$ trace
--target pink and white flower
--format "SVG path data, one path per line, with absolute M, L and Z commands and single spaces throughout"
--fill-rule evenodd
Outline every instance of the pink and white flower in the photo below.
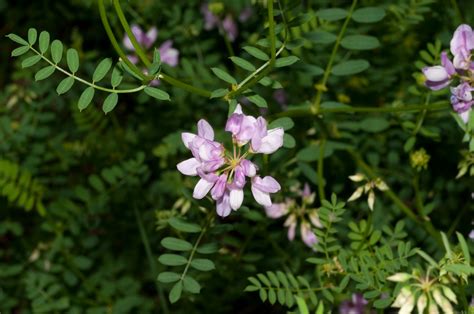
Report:
M 316 234 L 312 230 L 313 227 L 321 228 L 322 226 L 316 209 L 306 208 L 314 202 L 315 194 L 311 192 L 308 184 L 305 184 L 303 191 L 297 189 L 296 193 L 302 198 L 301 204 L 296 203 L 294 199 L 286 199 L 286 201 L 281 203 L 273 203 L 269 206 L 265 206 L 266 215 L 270 218 L 275 219 L 288 215 L 283 225 L 288 228 L 287 236 L 290 241 L 293 241 L 295 237 L 298 224 L 300 224 L 299 230 L 302 241 L 309 247 L 314 249 L 314 246 L 318 241 Z
M 244 198 L 244 188 L 249 177 L 250 179 L 252 193 L 257 203 L 267 207 L 272 205 L 270 194 L 277 193 L 281 188 L 280 184 L 271 176 L 257 177 L 258 167 L 246 157 L 256 153 L 272 153 L 282 146 L 283 140 L 283 129 L 279 128 L 267 130 L 267 123 L 263 117 L 254 118 L 243 113 L 239 104 L 235 111 L 228 119 L 225 130 L 231 132 L 233 137 L 233 152 L 226 151 L 222 144 L 214 140 L 214 130 L 208 122 L 202 119 L 197 124 L 198 134 L 186 132 L 182 133 L 182 140 L 186 148 L 190 150 L 193 157 L 178 163 L 177 168 L 182 174 L 192 176 L 199 176 L 200 178 L 193 191 L 193 198 L 202 199 L 210 192 L 211 196 L 216 202 L 216 210 L 218 215 L 224 217 L 228 216 L 232 210 L 238 210 L 242 205 Z M 246 152 L 242 154 L 242 148 L 252 141 Z M 254 142 L 259 144 L 254 146 Z

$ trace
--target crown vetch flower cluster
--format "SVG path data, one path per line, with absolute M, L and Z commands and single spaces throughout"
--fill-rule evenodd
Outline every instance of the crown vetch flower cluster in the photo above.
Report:
M 424 75 L 426 79 L 425 85 L 433 90 L 439 90 L 449 86 L 455 78 L 459 78 L 459 84 L 455 87 L 451 87 L 451 103 L 454 109 L 465 123 L 468 121 L 472 106 L 474 102 L 472 95 L 474 79 L 474 62 L 471 61 L 472 56 L 471 52 L 474 48 L 474 33 L 472 29 L 469 25 L 463 24 L 458 27 L 454 33 L 450 43 L 450 50 L 453 56 L 453 61 L 450 60 L 446 52 L 442 52 L 441 57 L 441 65 L 426 67 L 422 69 Z
M 251 191 L 256 201 L 263 206 L 269 206 L 273 205 L 269 194 L 278 192 L 281 188 L 279 183 L 271 176 L 261 177 L 257 175 L 258 167 L 246 157 L 256 153 L 271 154 L 280 148 L 283 144 L 283 136 L 284 132 L 282 128 L 268 129 L 266 120 L 261 116 L 257 118 L 243 114 L 241 106 L 237 105 L 236 109 L 226 123 L 225 130 L 232 134 L 233 142 L 233 149 L 232 153 L 226 150 L 222 144 L 214 140 L 214 130 L 208 122 L 202 119 L 198 123 L 198 134 L 182 133 L 183 144 L 192 152 L 193 157 L 178 164 L 177 168 L 182 174 L 192 176 L 199 176 L 200 178 L 193 191 L 193 198 L 202 199 L 210 192 L 217 205 L 217 215 L 224 217 L 228 216 L 232 210 L 238 210 L 242 205 L 247 177 L 251 182 Z M 248 150 L 242 154 L 242 150 L 248 143 Z
M 279 203 L 275 203 L 270 206 L 265 206 L 265 210 L 268 217 L 275 219 L 288 215 L 288 216 L 283 225 L 288 228 L 288 239 L 293 242 L 297 226 L 300 221 L 300 234 L 303 241 L 308 247 L 313 248 L 318 241 L 318 240 L 315 234 L 312 230 L 312 225 L 315 227 L 321 228 L 322 226 L 316 209 L 307 209 L 306 207 L 314 202 L 315 194 L 311 192 L 308 184 L 305 184 L 304 189 L 296 192 L 302 197 L 302 204 L 300 205 L 296 204 L 295 200 L 287 198 L 285 202 Z

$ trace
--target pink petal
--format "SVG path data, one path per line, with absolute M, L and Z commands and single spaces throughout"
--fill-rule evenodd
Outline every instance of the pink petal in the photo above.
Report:
M 274 193 L 278 192 L 281 188 L 280 184 L 272 177 L 270 176 L 265 176 L 263 179 L 259 177 L 254 177 L 252 180 L 252 186 L 253 186 L 262 191 L 268 193 Z
M 243 159 L 240 164 L 244 171 L 244 174 L 248 177 L 253 177 L 256 175 L 257 169 L 256 165 L 254 164 L 250 161 L 246 159 Z
M 183 132 L 181 135 L 182 140 L 185 146 L 185 147 L 189 149 L 189 146 L 190 144 L 196 136 L 195 134 L 187 132 Z
M 199 136 L 211 141 L 213 141 L 214 137 L 214 132 L 212 127 L 206 120 L 202 119 L 198 121 L 198 134 Z
M 229 199 L 230 198 L 228 193 L 225 193 L 223 197 L 219 200 L 217 202 L 216 207 L 216 211 L 218 215 L 222 217 L 226 217 L 230 214 L 231 210 L 232 210 L 230 206 Z
M 295 222 L 291 224 L 290 224 L 288 228 L 288 233 L 287 235 L 289 240 L 292 241 L 294 240 L 295 236 L 296 222 Z
M 195 158 L 190 158 L 177 164 L 177 168 L 182 174 L 190 176 L 194 176 L 197 175 L 197 168 L 202 164 Z
M 270 206 L 265 207 L 265 211 L 267 216 L 274 219 L 280 218 L 288 213 L 288 208 L 286 204 L 284 203 L 274 203 Z
M 226 189 L 227 174 L 225 172 L 224 174 L 220 175 L 213 188 L 211 192 L 211 195 L 214 200 L 216 200 L 220 199 L 223 195 Z
M 154 43 L 156 40 L 158 35 L 158 31 L 156 27 L 154 27 L 154 26 L 150 28 L 146 34 L 146 37 L 150 43 Z M 150 47 L 145 47 L 148 48 Z

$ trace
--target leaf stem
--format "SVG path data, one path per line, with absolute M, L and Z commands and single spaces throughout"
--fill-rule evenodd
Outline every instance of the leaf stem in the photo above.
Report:
M 132 89 L 113 89 L 102 87 L 81 78 L 72 73 L 71 73 L 60 67 L 56 64 L 47 58 L 42 54 L 34 48 L 31 46 L 29 46 L 32 51 L 37 54 L 41 56 L 41 58 L 47 62 L 49 64 L 54 67 L 59 71 L 63 73 L 84 84 L 99 90 L 110 93 L 132 93 L 137 92 L 143 90 L 146 86 L 147 85 L 142 85 Z
M 207 222 L 206 223 L 202 230 L 193 247 L 185 267 L 182 274 L 181 273 L 180 281 L 184 280 L 185 277 L 193 259 L 195 253 L 200 243 L 214 217 L 214 213 L 211 211 L 208 216 Z
M 322 94 L 327 90 L 326 86 L 336 55 L 339 46 L 343 36 L 344 36 L 345 32 L 357 3 L 357 0 L 353 0 L 351 7 L 338 35 L 337 39 L 335 43 L 324 73 L 322 81 L 318 84 L 322 87 L 318 89 L 316 97 L 311 109 L 314 114 L 320 113 L 320 109 Z

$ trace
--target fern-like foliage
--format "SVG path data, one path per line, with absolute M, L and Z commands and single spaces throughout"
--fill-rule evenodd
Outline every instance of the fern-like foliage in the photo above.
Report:
M 260 273 L 253 277 L 254 276 L 248 278 L 251 284 L 246 287 L 245 291 L 249 292 L 258 291 L 260 299 L 264 302 L 268 300 L 272 304 L 278 303 L 286 306 L 290 308 L 297 302 L 297 298 L 309 299 L 315 307 L 318 303 L 318 299 L 315 291 L 322 290 L 319 288 L 312 288 L 306 278 L 302 276 L 296 276 L 287 272 L 287 273 L 280 271 L 273 272 L 268 270 L 266 273 Z
M 46 211 L 42 201 L 43 194 L 45 189 L 37 180 L 33 178 L 30 172 L 24 169 L 18 164 L 8 160 L 0 159 L 0 195 L 6 197 L 10 203 L 12 203 L 28 211 L 35 209 L 40 215 L 44 215 Z
M 215 269 L 214 261 L 206 258 L 195 258 L 195 254 L 212 254 L 216 252 L 218 247 L 212 243 L 201 245 L 201 242 L 214 216 L 209 216 L 206 225 L 202 227 L 196 224 L 188 222 L 182 219 L 175 217 L 169 219 L 169 225 L 178 232 L 188 234 L 199 234 L 193 244 L 184 239 L 173 237 L 167 237 L 162 239 L 161 243 L 164 248 L 172 251 L 184 253 L 186 255 L 171 253 L 166 253 L 161 255 L 158 260 L 161 264 L 181 269 L 180 272 L 172 271 L 161 272 L 158 277 L 158 281 L 162 283 L 174 283 L 169 294 L 169 299 L 171 303 L 175 303 L 181 298 L 183 290 L 193 294 L 200 294 L 201 286 L 197 280 L 188 273 L 190 269 L 201 272 L 206 272 Z
M 76 81 L 81 83 L 87 86 L 81 95 L 78 101 L 78 107 L 81 111 L 87 108 L 93 100 L 96 90 L 108 93 L 108 95 L 103 102 L 102 109 L 105 113 L 112 111 L 116 106 L 118 102 L 118 94 L 125 93 L 133 93 L 143 91 L 150 96 L 160 100 L 170 100 L 169 95 L 163 90 L 143 84 L 134 88 L 128 89 L 121 89 L 119 88 L 122 83 L 124 71 L 135 77 L 136 76 L 123 61 L 118 62 L 113 69 L 110 78 L 110 87 L 105 87 L 96 83 L 103 80 L 112 69 L 113 63 L 110 58 L 103 59 L 94 70 L 91 81 L 79 77 L 77 73 L 79 69 L 80 63 L 79 54 L 74 48 L 70 48 L 65 51 L 63 43 L 57 39 L 50 42 L 50 34 L 46 31 L 42 31 L 39 35 L 36 29 L 30 28 L 28 32 L 28 38 L 24 39 L 15 34 L 9 34 L 7 37 L 21 46 L 12 51 L 12 57 L 18 57 L 30 52 L 34 54 L 23 60 L 21 64 L 23 68 L 31 67 L 42 61 L 46 62 L 48 65 L 40 69 L 35 75 L 35 80 L 38 81 L 46 79 L 51 76 L 54 72 L 58 71 L 68 76 L 60 82 L 56 90 L 59 95 L 67 93 L 73 86 Z M 161 67 L 161 62 L 159 59 L 159 54 L 155 54 L 156 57 L 150 70 L 151 80 L 158 77 Z M 66 60 L 67 68 L 60 65 L 64 55 L 66 55 Z

